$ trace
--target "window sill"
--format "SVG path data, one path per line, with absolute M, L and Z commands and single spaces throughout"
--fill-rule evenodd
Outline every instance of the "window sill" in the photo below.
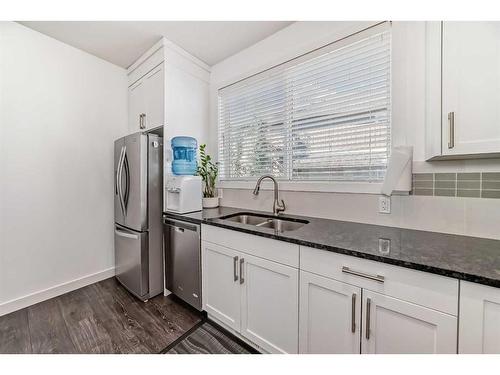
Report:
M 358 194 L 380 194 L 382 183 L 357 182 L 320 182 L 278 181 L 280 191 L 311 192 L 347 193 Z M 227 189 L 247 189 L 251 190 L 255 188 L 256 180 L 251 181 L 219 181 L 217 185 L 218 188 Z M 261 190 L 273 190 L 273 184 L 268 180 L 264 180 L 261 186 Z

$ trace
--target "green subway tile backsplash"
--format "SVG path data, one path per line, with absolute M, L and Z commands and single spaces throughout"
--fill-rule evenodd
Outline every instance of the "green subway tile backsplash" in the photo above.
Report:
M 487 198 L 500 199 L 500 172 L 469 172 L 465 173 L 414 173 L 412 180 L 413 186 L 411 194 L 416 195 L 432 196 L 455 197 L 482 198 Z
M 433 189 L 419 189 L 417 188 L 413 190 L 414 195 L 420 195 L 429 196 L 433 196 Z
M 434 195 L 437 196 L 445 196 L 452 197 L 456 196 L 456 190 L 454 189 L 441 189 L 438 188 L 434 189 Z
M 413 174 L 414 181 L 415 180 L 428 180 L 433 181 L 434 175 L 435 174 L 429 173 L 419 173 L 417 174 Z
M 435 176 L 435 180 L 456 180 L 456 173 L 436 173 Z
M 457 179 L 460 180 L 477 180 L 479 181 L 481 177 L 481 174 L 479 173 L 458 173 L 457 175 Z
M 493 181 L 485 180 L 483 181 L 482 182 L 482 189 L 487 190 L 500 190 L 500 181 Z
M 500 199 L 500 190 L 482 190 L 481 193 L 481 197 L 484 198 L 495 198 Z
M 481 181 L 479 179 L 477 180 L 458 180 L 457 184 L 457 188 L 460 189 L 480 189 L 481 185 Z
M 456 189 L 456 181 L 446 181 L 436 180 L 435 183 L 435 188 L 438 189 L 444 188 L 447 189 Z
M 473 197 L 478 198 L 481 196 L 481 192 L 479 189 L 475 190 L 459 190 L 461 189 L 457 190 L 457 196 L 460 197 Z
M 414 187 L 417 188 L 422 188 L 433 189 L 433 185 L 434 183 L 431 179 L 430 181 L 424 180 L 415 180 L 413 184 Z
M 482 179 L 485 180 L 495 180 L 500 181 L 500 172 L 490 173 L 492 172 L 483 172 L 482 175 Z

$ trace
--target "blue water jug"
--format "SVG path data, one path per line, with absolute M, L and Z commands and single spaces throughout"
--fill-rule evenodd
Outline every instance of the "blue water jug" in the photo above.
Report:
M 196 157 L 197 153 L 197 142 L 195 138 L 184 136 L 180 136 L 172 138 L 171 142 L 171 146 L 173 154 L 172 169 L 173 174 L 178 175 L 192 175 L 196 174 L 197 166 L 197 161 Z

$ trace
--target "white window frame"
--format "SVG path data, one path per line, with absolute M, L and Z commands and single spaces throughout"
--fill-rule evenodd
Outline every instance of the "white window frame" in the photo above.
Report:
M 369 194 L 380 194 L 381 188 L 384 182 L 378 181 L 374 182 L 364 181 L 301 181 L 279 180 L 279 187 L 281 191 L 310 192 L 330 192 L 354 194 L 364 193 Z M 327 46 L 331 44 L 340 42 L 347 38 L 347 43 L 350 43 L 349 38 L 357 34 L 364 33 L 368 35 L 386 30 L 391 29 L 392 23 L 388 21 L 378 23 L 366 28 L 327 43 L 313 50 L 305 51 L 284 61 L 276 61 L 270 66 L 242 76 L 229 82 L 218 85 L 216 92 L 225 87 L 279 65 L 284 64 L 296 58 Z M 253 189 L 257 178 L 251 178 L 244 180 L 217 180 L 217 188 L 226 189 Z M 393 75 L 391 72 L 390 81 L 391 98 L 390 109 L 391 137 L 395 136 L 392 134 L 393 125 L 392 119 L 393 115 L 392 105 L 393 89 L 392 79 Z M 264 181 L 261 186 L 261 190 L 273 190 L 273 184 L 269 182 Z M 217 109 L 217 129 L 220 123 L 219 112 Z M 392 64 L 392 46 L 391 48 L 391 66 Z M 391 147 L 394 147 L 393 141 Z M 219 140 L 217 137 L 217 145 Z

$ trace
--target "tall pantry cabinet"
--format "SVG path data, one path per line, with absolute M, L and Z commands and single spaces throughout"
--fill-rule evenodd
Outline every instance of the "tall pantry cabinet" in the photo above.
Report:
M 164 138 L 164 179 L 166 179 L 171 169 L 171 155 L 170 140 L 176 136 L 190 136 L 196 138 L 199 145 L 207 142 L 208 132 L 209 104 L 209 89 L 210 67 L 178 46 L 163 37 L 127 69 L 128 81 L 128 127 L 129 133 L 162 129 Z

